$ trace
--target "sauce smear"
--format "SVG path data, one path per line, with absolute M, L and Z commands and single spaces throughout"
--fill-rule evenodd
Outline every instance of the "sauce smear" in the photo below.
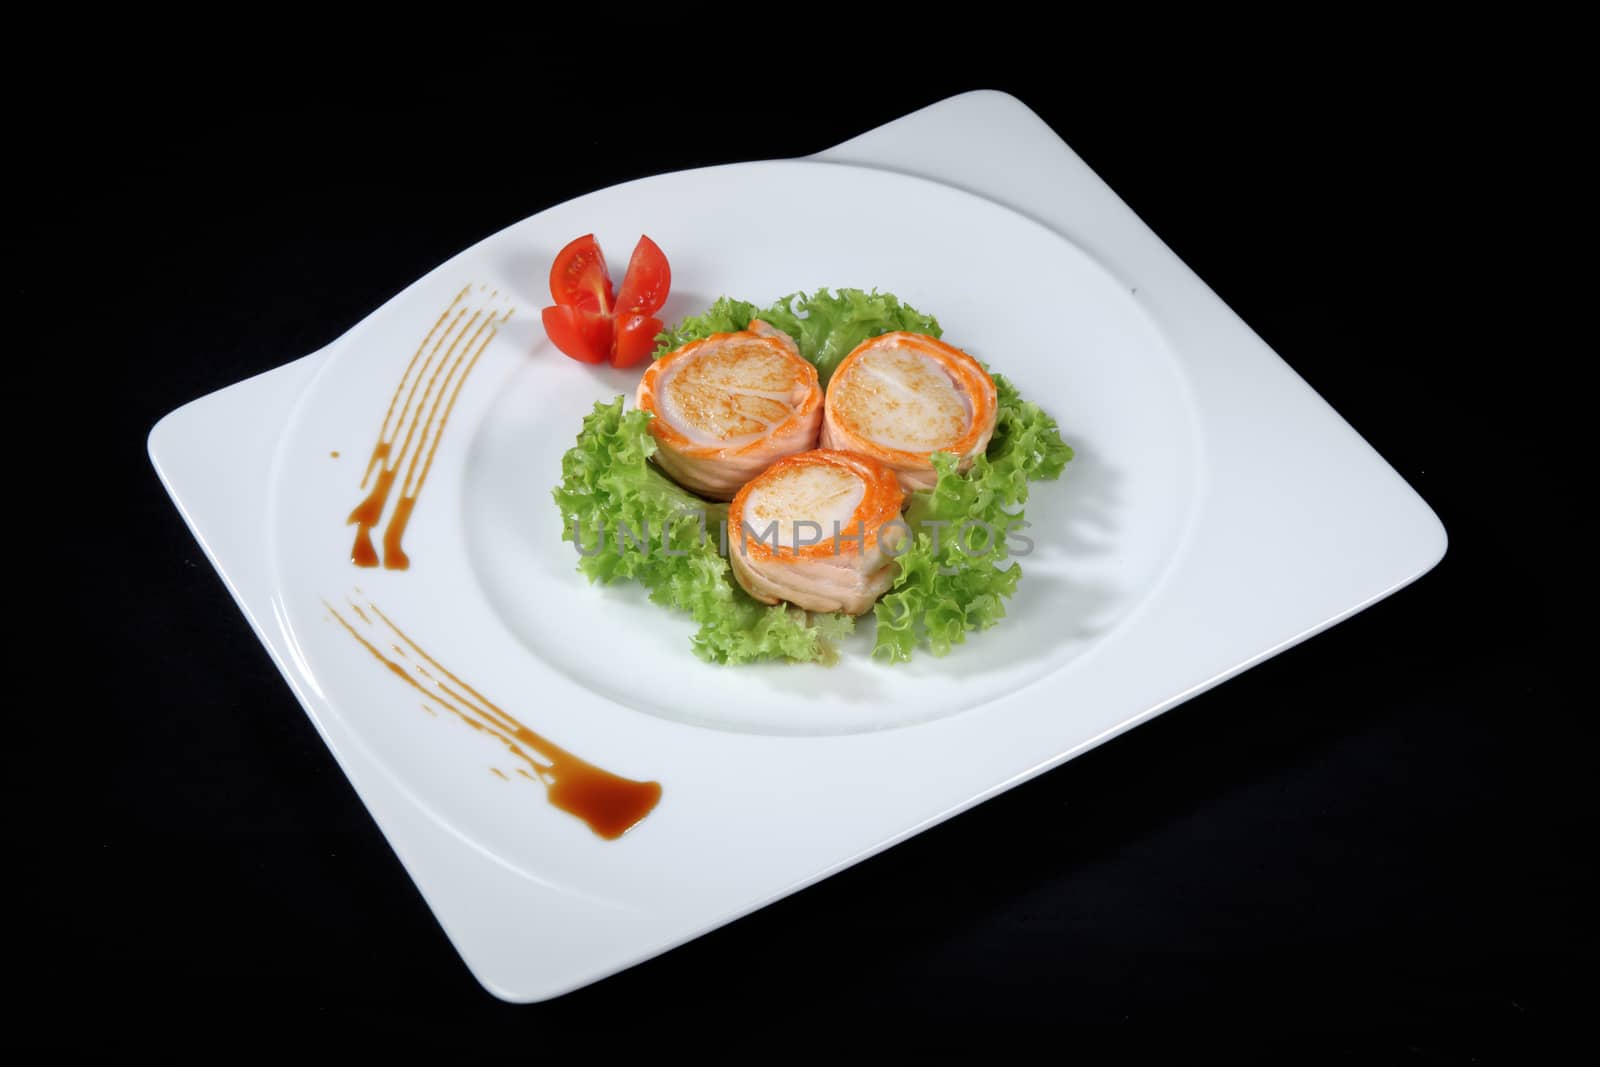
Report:
M 463 304 L 473 286 L 467 285 L 437 319 L 407 365 L 394 390 L 359 488 L 372 488 L 350 513 L 346 523 L 357 527 L 351 550 L 351 562 L 360 567 L 383 567 L 389 570 L 407 570 L 411 562 L 401 543 L 415 504 L 426 480 L 446 424 L 469 375 L 502 324 L 514 314 L 514 308 L 470 308 Z M 402 466 L 406 466 L 398 500 L 383 531 L 381 556 L 373 544 L 372 532 L 382 521 Z
M 614 841 L 640 822 L 658 805 L 663 787 L 656 781 L 638 781 L 619 776 L 581 759 L 528 728 L 433 658 L 370 601 L 363 608 L 351 599 L 349 608 L 366 626 L 359 628 L 329 603 L 323 602 L 334 619 L 387 669 L 434 704 L 444 707 L 473 729 L 493 737 L 528 768 L 517 768 L 518 775 L 545 785 L 547 800 L 555 807 L 582 820 L 601 838 Z M 384 642 L 411 667 L 381 650 Z

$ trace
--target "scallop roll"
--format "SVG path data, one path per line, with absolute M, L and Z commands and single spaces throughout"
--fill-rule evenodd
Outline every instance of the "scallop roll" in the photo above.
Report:
M 747 331 L 717 334 L 685 345 L 661 357 L 647 369 L 637 390 L 636 406 L 653 414 L 649 427 L 658 444 L 656 462 L 680 485 L 710 499 L 727 500 L 774 461 L 816 447 L 824 399 L 815 367 L 802 357 L 792 337 L 757 319 Z
M 899 515 L 906 496 L 893 470 L 869 457 L 841 451 L 820 449 L 792 455 L 775 463 L 736 493 L 728 513 L 728 555 L 737 581 L 754 598 L 772 605 L 784 600 L 810 611 L 842 611 L 856 616 L 867 611 L 893 582 L 894 559 L 909 531 Z
M 928 335 L 893 331 L 867 340 L 850 352 L 834 372 L 827 389 L 821 446 L 866 455 L 893 469 L 906 490 L 934 487 L 937 477 L 929 456 L 936 452 L 954 453 L 963 471 L 986 449 L 995 428 L 997 394 L 993 380 L 973 356 Z

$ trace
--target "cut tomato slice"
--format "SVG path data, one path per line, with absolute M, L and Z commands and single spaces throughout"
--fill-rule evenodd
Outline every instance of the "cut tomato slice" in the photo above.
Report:
M 641 237 L 632 254 L 619 297 L 613 289 L 600 246 L 591 233 L 569 242 L 556 257 L 550 272 L 550 289 L 556 305 L 543 309 L 542 318 L 548 338 L 563 353 L 579 362 L 628 367 L 645 360 L 655 348 L 655 337 L 665 326 L 654 314 L 665 304 L 671 284 L 671 271 L 663 252 L 647 235 Z
M 549 282 L 552 296 L 556 304 L 575 307 L 588 312 L 610 314 L 614 305 L 614 291 L 603 254 L 592 233 L 569 242 L 557 255 L 551 269 Z
M 659 318 L 641 314 L 619 314 L 616 320 L 615 336 L 610 361 L 613 366 L 624 368 L 632 366 L 647 358 L 656 346 L 655 338 L 665 327 Z
M 612 349 L 614 321 L 609 314 L 588 311 L 571 305 L 558 305 L 543 309 L 542 318 L 547 335 L 560 351 L 579 362 L 594 364 L 605 362 Z
M 641 236 L 632 254 L 621 288 L 617 293 L 615 311 L 619 316 L 631 314 L 652 315 L 664 305 L 670 288 L 671 274 L 668 262 L 660 248 L 647 236 Z

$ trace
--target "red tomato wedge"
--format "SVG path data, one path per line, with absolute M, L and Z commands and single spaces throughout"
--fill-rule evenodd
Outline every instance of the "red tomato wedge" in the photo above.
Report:
M 574 306 L 559 305 L 543 309 L 542 318 L 547 335 L 560 351 L 579 362 L 597 364 L 605 362 L 612 349 L 614 321 L 610 315 L 584 310 Z
M 592 233 L 569 242 L 557 255 L 550 272 L 550 288 L 553 300 L 559 305 L 578 307 L 586 311 L 610 314 L 614 305 L 613 287 L 603 254 Z
M 560 351 L 577 361 L 594 364 L 608 362 L 615 367 L 629 367 L 648 357 L 655 347 L 655 337 L 665 327 L 655 313 L 665 304 L 671 285 L 670 265 L 659 247 L 647 236 L 642 236 L 634 250 L 620 290 L 614 292 L 602 251 L 592 233 L 569 242 L 556 256 L 550 272 L 550 290 L 557 305 L 543 309 L 542 316 L 547 336 Z
M 615 310 L 618 315 L 635 314 L 652 315 L 664 305 L 670 288 L 671 274 L 669 264 L 659 247 L 647 236 L 642 235 L 633 252 L 616 301 Z
M 610 361 L 613 366 L 624 368 L 632 366 L 648 357 L 655 347 L 655 336 L 664 329 L 664 323 L 659 318 L 642 314 L 618 314 Z

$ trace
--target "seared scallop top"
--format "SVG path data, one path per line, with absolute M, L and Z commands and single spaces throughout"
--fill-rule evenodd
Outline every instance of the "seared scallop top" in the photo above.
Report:
M 815 371 L 807 375 L 781 345 L 753 334 L 728 334 L 715 338 L 694 353 L 666 364 L 656 386 L 659 416 L 690 441 L 701 446 L 737 447 L 763 437 L 790 418 L 809 401 L 816 386 Z
M 797 346 L 787 335 L 758 320 L 746 331 L 718 334 L 690 343 L 662 357 L 647 369 L 638 387 L 636 406 L 653 414 L 649 427 L 658 442 L 657 461 L 679 483 L 706 496 L 725 500 L 773 461 L 816 446 L 823 398 L 815 368 L 800 356 Z
M 880 535 L 890 533 L 882 528 L 899 518 L 905 495 L 890 469 L 869 457 L 820 448 L 781 459 L 738 492 L 729 508 L 730 543 L 748 548 L 746 553 L 763 557 L 802 558 L 873 551 Z
M 850 353 L 836 371 L 827 389 L 823 443 L 826 447 L 846 449 L 876 458 L 895 469 L 910 488 L 932 484 L 931 453 L 953 452 L 966 464 L 986 447 L 994 429 L 997 399 L 994 383 L 978 362 L 963 351 L 926 335 L 896 332 L 869 339 Z

